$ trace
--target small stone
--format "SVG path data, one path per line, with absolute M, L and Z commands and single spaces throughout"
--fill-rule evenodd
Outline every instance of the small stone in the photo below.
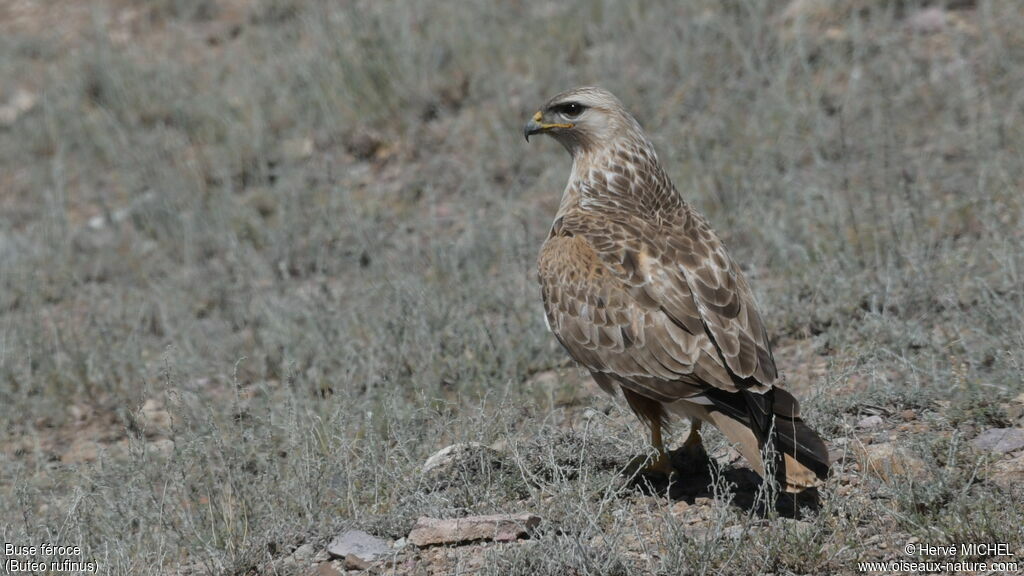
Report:
M 899 416 L 903 420 L 907 422 L 915 420 L 917 418 L 917 414 L 914 410 L 908 409 L 900 412 Z
M 370 567 L 370 563 L 355 554 L 349 554 L 344 558 L 346 570 L 366 570 Z
M 861 471 L 875 476 L 886 481 L 890 481 L 902 476 L 920 477 L 926 470 L 925 462 L 890 443 L 882 443 L 859 447 L 858 450 L 860 459 Z
M 420 517 L 407 538 L 414 544 L 421 547 L 433 544 L 448 544 L 481 540 L 493 540 L 501 542 L 510 542 L 527 535 L 529 531 L 540 523 L 540 517 L 527 513 L 519 514 L 500 514 L 447 519 Z
M 74 420 L 79 422 L 88 420 L 92 415 L 92 409 L 83 404 L 73 404 L 68 407 L 69 416 Z
M 38 97 L 32 93 L 22 89 L 18 89 L 8 101 L 5 105 L 0 105 L 0 127 L 12 126 L 21 116 L 32 109 L 36 104 Z
M 308 572 L 309 576 L 342 576 L 343 574 L 333 563 L 324 561 L 319 563 L 312 571 Z
M 712 498 L 702 497 L 698 497 L 694 499 L 694 506 L 710 506 L 713 502 Z
M 305 563 L 311 561 L 315 553 L 315 549 L 311 543 L 304 543 L 292 552 L 292 557 L 300 563 Z
M 728 527 L 723 530 L 723 536 L 731 540 L 739 540 L 743 535 L 745 531 L 743 526 L 739 525 L 734 525 Z
M 409 541 L 406 537 L 402 537 L 395 541 L 392 545 L 395 550 L 401 550 L 405 548 L 405 547 L 409 545 Z
M 1024 429 L 1016 428 L 998 428 L 984 431 L 970 442 L 977 449 L 992 452 L 998 454 L 1004 454 L 1016 451 L 1024 448 Z
M 672 514 L 675 516 L 684 515 L 690 507 L 690 506 L 687 502 L 681 500 L 673 504 L 672 509 Z
M 879 428 L 884 425 L 884 420 L 878 415 L 872 415 L 864 418 L 857 422 L 856 427 L 863 430 L 869 430 Z
M 343 533 L 337 537 L 328 545 L 327 549 L 331 557 L 345 559 L 347 566 L 351 556 L 367 563 L 371 563 L 385 556 L 389 556 L 393 553 L 390 545 L 385 541 L 362 531 L 352 530 Z

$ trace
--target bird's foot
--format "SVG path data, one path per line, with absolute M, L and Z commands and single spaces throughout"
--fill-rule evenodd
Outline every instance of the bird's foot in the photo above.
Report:
M 677 470 L 698 471 L 703 471 L 708 468 L 710 461 L 702 443 L 699 440 L 694 442 L 688 441 L 682 446 L 670 453 L 672 464 Z
M 659 452 L 658 456 L 652 459 L 649 455 L 641 455 L 633 458 L 624 470 L 624 474 L 628 477 L 632 477 L 638 479 L 656 480 L 662 482 L 668 481 L 674 477 L 677 473 L 673 465 L 672 460 L 669 455 L 663 452 Z
M 669 454 L 673 465 L 676 469 L 697 472 L 699 473 L 707 471 L 710 461 L 702 443 L 702 438 L 700 434 L 701 425 L 701 421 L 696 420 L 691 423 L 690 433 L 681 447 Z

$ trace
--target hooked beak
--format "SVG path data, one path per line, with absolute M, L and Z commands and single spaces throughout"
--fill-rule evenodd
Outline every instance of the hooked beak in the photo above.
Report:
M 544 123 L 542 113 L 538 111 L 524 127 L 523 133 L 527 143 L 531 135 L 543 133 L 555 128 L 571 128 L 575 125 L 571 123 Z

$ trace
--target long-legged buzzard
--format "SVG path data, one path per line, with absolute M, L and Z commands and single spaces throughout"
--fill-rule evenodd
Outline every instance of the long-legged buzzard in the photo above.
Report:
M 667 473 L 672 469 L 662 443 L 662 430 L 671 414 L 693 421 L 685 449 L 700 449 L 699 425 L 706 421 L 721 430 L 759 474 L 764 474 L 763 454 L 774 453 L 776 477 L 786 491 L 797 492 L 816 485 L 829 473 L 828 451 L 819 436 L 801 420 L 797 401 L 778 385 L 776 368 L 768 337 L 748 282 L 706 220 L 682 199 L 657 159 L 653 146 L 635 119 L 611 93 L 599 88 L 586 87 L 567 91 L 552 98 L 525 126 L 524 135 L 547 134 L 562 144 L 573 157 L 572 171 L 551 230 L 539 254 L 539 277 L 548 324 L 558 340 L 578 363 L 589 369 L 599 386 L 612 394 L 619 387 L 632 410 L 650 426 L 652 441 L 660 456 L 650 468 Z

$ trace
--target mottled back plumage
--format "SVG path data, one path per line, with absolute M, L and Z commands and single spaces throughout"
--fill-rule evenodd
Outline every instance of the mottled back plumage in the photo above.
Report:
M 526 134 L 547 133 L 564 145 L 573 157 L 572 171 L 551 230 L 539 254 L 539 277 L 548 325 L 572 357 L 592 372 L 599 384 L 611 393 L 618 383 L 639 415 L 660 425 L 670 411 L 713 423 L 730 435 L 719 420 L 729 418 L 750 429 L 757 444 L 743 452 L 759 471 L 764 468 L 752 451 L 762 449 L 775 419 L 778 448 L 811 469 L 814 474 L 782 474 L 788 488 L 799 491 L 827 473 L 828 458 L 822 441 L 800 421 L 796 400 L 776 386 L 777 372 L 766 330 L 745 277 L 705 219 L 680 197 L 639 124 L 610 93 L 598 88 L 580 88 L 556 96 L 527 124 Z

